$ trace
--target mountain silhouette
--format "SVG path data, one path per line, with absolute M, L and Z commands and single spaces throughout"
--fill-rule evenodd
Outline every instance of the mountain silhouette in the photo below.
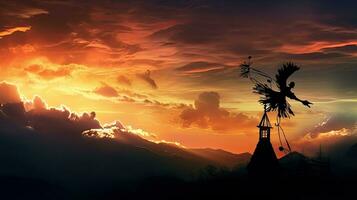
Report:
M 0 179 L 3 184 L 25 186 L 16 182 L 26 182 L 38 184 L 43 188 L 49 188 L 53 190 L 60 190 L 64 193 L 76 191 L 76 193 L 90 195 L 94 193 L 103 192 L 117 188 L 129 187 L 151 177 L 176 177 L 183 180 L 191 179 L 198 176 L 208 166 L 214 166 L 218 168 L 231 168 L 236 165 L 243 164 L 248 158 L 250 154 L 234 154 L 220 150 L 194 149 L 183 148 L 174 144 L 157 143 L 146 140 L 137 135 L 122 131 L 115 139 L 103 138 L 92 138 L 84 136 L 72 136 L 66 133 L 60 134 L 60 130 L 56 130 L 55 135 L 51 132 L 39 132 L 35 129 L 17 122 L 8 111 L 1 111 L 0 116 Z
M 307 170 L 308 164 L 308 158 L 302 154 L 294 151 L 286 155 L 279 159 L 279 162 L 282 169 L 286 172 L 290 174 L 294 174 L 303 173 Z
M 195 154 L 210 160 L 212 160 L 225 166 L 230 168 L 235 167 L 238 165 L 247 165 L 252 155 L 249 153 L 236 154 L 219 149 L 203 148 L 205 149 L 189 149 L 189 151 L 194 153 Z

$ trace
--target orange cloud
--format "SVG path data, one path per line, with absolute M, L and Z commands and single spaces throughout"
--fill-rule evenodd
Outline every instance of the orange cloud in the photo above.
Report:
M 18 26 L 20 27 L 15 27 L 6 29 L 2 31 L 0 31 L 0 39 L 4 37 L 5 36 L 11 35 L 12 34 L 16 32 L 25 32 L 30 30 L 31 28 L 31 26 Z
M 116 89 L 108 85 L 107 84 L 102 82 L 102 86 L 96 88 L 93 92 L 102 96 L 107 97 L 118 97 L 118 93 Z
M 26 101 L 24 102 L 24 106 L 26 111 L 29 111 L 35 109 L 41 110 L 43 109 L 47 109 L 48 106 L 46 102 L 40 97 L 36 95 L 33 99 L 34 100 Z
M 220 95 L 216 92 L 204 92 L 199 95 L 194 104 L 196 106 L 193 108 L 187 108 L 182 111 L 180 115 L 182 122 L 183 127 L 189 127 L 194 124 L 201 128 L 210 128 L 214 130 L 223 132 L 230 131 L 240 131 L 244 132 L 253 128 L 255 129 L 255 127 L 258 122 L 256 118 L 252 118 L 242 113 L 232 113 L 223 108 L 220 107 Z
M 21 99 L 18 91 L 16 86 L 5 82 L 1 82 L 0 85 L 0 104 L 15 103 L 21 102 Z
M 132 81 L 130 79 L 123 75 L 119 75 L 117 78 L 118 83 L 130 86 L 132 85 Z
M 62 69 L 52 70 L 48 69 L 44 69 L 44 70 L 39 72 L 38 75 L 42 77 L 47 79 L 51 79 L 59 77 L 69 76 L 71 72 L 71 70 L 67 68 L 60 68 Z
M 15 53 L 13 54 L 22 53 L 31 53 L 36 51 L 36 49 L 33 45 L 27 44 L 23 44 L 25 45 L 17 45 L 13 47 L 11 47 L 9 48 L 10 52 Z
M 62 77 L 70 76 L 71 74 L 73 69 L 69 68 L 71 67 L 63 66 L 59 67 L 55 69 L 50 69 L 47 67 L 41 65 L 35 64 L 29 66 L 24 69 L 25 71 L 36 75 L 42 78 L 49 80 Z

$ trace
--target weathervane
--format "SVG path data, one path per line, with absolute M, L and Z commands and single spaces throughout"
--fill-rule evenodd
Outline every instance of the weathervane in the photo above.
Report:
M 278 133 L 280 144 L 279 151 L 290 152 L 291 150 L 290 146 L 287 140 L 284 132 L 280 124 L 281 118 L 290 118 L 291 115 L 294 116 L 294 112 L 292 111 L 291 106 L 285 97 L 301 102 L 305 106 L 310 107 L 311 102 L 307 100 L 302 100 L 297 97 L 292 91 L 295 86 L 294 81 L 287 84 L 287 80 L 292 74 L 300 69 L 297 65 L 291 62 L 286 63 L 281 66 L 278 70 L 277 74 L 275 75 L 275 79 L 268 74 L 260 70 L 253 68 L 252 65 L 251 56 L 249 56 L 247 61 L 244 62 L 240 65 L 241 69 L 241 77 L 245 78 L 249 78 L 254 85 L 253 92 L 261 95 L 259 102 L 264 105 L 264 112 L 277 111 L 276 124 L 275 124 L 278 128 Z M 286 150 L 283 146 L 280 134 L 284 135 L 285 142 L 288 148 Z M 273 90 L 273 81 L 279 90 L 280 91 Z M 263 82 L 262 79 L 266 81 L 267 82 Z

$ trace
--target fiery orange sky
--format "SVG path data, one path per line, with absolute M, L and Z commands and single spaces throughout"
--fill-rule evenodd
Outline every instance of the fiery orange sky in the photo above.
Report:
M 302 67 L 292 78 L 296 83 L 295 94 L 314 103 L 310 110 L 297 103 L 291 101 L 296 117 L 282 121 L 288 137 L 298 149 L 305 139 L 311 141 L 320 137 L 342 137 L 356 133 L 357 73 L 357 23 L 352 5 L 335 4 L 328 1 L 303 1 L 298 4 L 285 1 L 272 3 L 265 3 L 229 1 L 49 1 L 5 1 L 0 2 L 0 80 L 16 85 L 24 101 L 32 99 L 38 94 L 51 107 L 65 106 L 77 113 L 95 111 L 101 124 L 119 121 L 125 125 L 156 135 L 153 139 L 177 142 L 188 147 L 202 147 L 219 148 L 234 152 L 252 151 L 256 144 L 258 135 L 256 127 L 263 107 L 256 101 L 260 98 L 251 92 L 252 85 L 249 81 L 240 78 L 238 67 L 250 54 L 256 67 L 273 75 L 280 64 L 291 60 Z M 273 130 L 273 142 L 276 147 L 277 137 Z M 270 120 L 275 119 L 273 112 Z M 199 120 L 196 115 L 204 117 Z

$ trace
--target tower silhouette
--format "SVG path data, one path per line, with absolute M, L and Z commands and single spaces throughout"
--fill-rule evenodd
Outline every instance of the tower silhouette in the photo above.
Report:
M 264 106 L 264 113 L 260 122 L 258 126 L 259 130 L 259 140 L 253 155 L 251 158 L 250 162 L 247 167 L 249 173 L 252 174 L 265 175 L 269 175 L 277 173 L 279 168 L 279 163 L 271 143 L 270 140 L 270 131 L 272 127 L 266 111 L 266 108 Z

